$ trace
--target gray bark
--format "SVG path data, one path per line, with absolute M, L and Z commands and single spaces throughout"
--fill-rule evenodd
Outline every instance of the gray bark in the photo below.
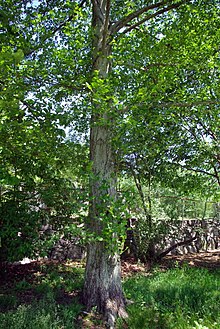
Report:
M 108 205 L 116 199 L 116 178 L 114 166 L 114 159 L 111 140 L 112 140 L 112 124 L 109 112 L 110 103 L 108 100 L 99 102 L 94 102 L 91 122 L 90 135 L 90 159 L 92 163 L 92 173 L 90 181 L 90 205 L 88 223 L 88 229 L 96 236 L 102 236 L 105 225 L 101 219 L 104 215 L 110 222 L 115 220 L 107 213 Z M 115 249 L 115 245 L 111 247 L 116 238 L 116 233 L 112 232 L 112 241 L 97 241 L 91 242 L 88 246 L 84 289 L 83 294 L 84 302 L 89 312 L 94 306 L 97 310 L 105 315 L 109 327 L 113 329 L 115 320 L 117 316 L 126 317 L 125 306 L 125 302 L 122 290 L 121 280 L 120 257 Z M 98 73 L 98 77 L 104 81 L 109 75 L 111 68 L 111 63 L 109 57 L 110 53 L 109 16 L 110 2 L 107 0 L 101 1 L 93 1 L 93 18 L 92 22 L 93 26 L 93 75 Z M 112 223 L 112 227 L 117 224 Z

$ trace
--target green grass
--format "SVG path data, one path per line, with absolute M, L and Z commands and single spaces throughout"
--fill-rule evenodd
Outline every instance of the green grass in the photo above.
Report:
M 156 271 L 149 276 L 139 276 L 128 279 L 124 284 L 125 293 L 127 298 L 135 302 L 128 307 L 129 318 L 126 324 L 119 320 L 118 323 L 118 328 L 140 329 L 220 329 L 220 270 L 209 272 L 209 270 L 184 267 L 185 268 L 174 268 L 164 272 Z
M 6 313 L 0 313 L 0 326 L 2 329 L 6 328 L 23 329 L 61 329 L 66 328 L 70 329 L 78 328 L 75 322 L 77 316 L 81 308 L 80 304 L 74 303 L 70 305 L 65 305 L 65 306 L 57 304 L 53 296 L 52 295 L 30 305 L 19 305 L 16 310 L 11 310 Z
M 173 268 L 162 272 L 160 269 L 155 269 L 148 275 L 143 276 L 137 275 L 125 280 L 123 284 L 127 300 L 131 299 L 134 303 L 128 306 L 129 317 L 126 321 L 118 319 L 117 329 L 220 329 L 220 271 L 216 269 L 212 271 L 184 266 L 183 268 Z M 23 277 L 3 287 L 0 292 L 0 329 L 80 329 L 80 323 L 76 320 L 83 308 L 77 296 L 83 284 L 83 269 L 62 264 L 50 265 L 42 264 L 31 276 Z
M 3 287 L 0 292 L 0 329 L 78 329 L 79 326 L 76 320 L 82 308 L 76 295 L 78 291 L 82 288 L 83 278 L 83 269 L 62 265 L 49 265 L 49 266 L 42 264 L 31 278 L 27 279 L 23 278 L 20 281 L 10 282 L 9 287 Z

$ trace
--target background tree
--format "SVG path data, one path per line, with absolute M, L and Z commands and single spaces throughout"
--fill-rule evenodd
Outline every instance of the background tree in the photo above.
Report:
M 58 228 L 64 227 L 72 214 L 80 211 L 78 190 L 80 190 L 80 159 L 85 159 L 87 152 L 86 148 L 77 142 L 66 141 L 64 128 L 69 122 L 69 114 L 60 105 L 56 104 L 56 94 L 52 100 L 51 93 L 47 87 L 52 86 L 53 82 L 48 80 L 47 69 L 40 60 L 40 49 L 41 43 L 33 42 L 40 37 L 38 24 L 42 14 L 43 6 L 37 9 L 29 1 L 21 4 L 11 1 L 2 3 L 1 19 L 1 29 L 0 78 L 1 82 L 0 101 L 0 180 L 1 184 L 0 195 L 1 239 L 1 259 L 16 260 L 21 259 L 25 256 L 34 257 L 45 254 L 49 246 L 40 232 L 45 224 Z M 73 161 L 73 154 L 77 154 L 77 161 Z M 41 33 L 46 32 L 42 28 Z

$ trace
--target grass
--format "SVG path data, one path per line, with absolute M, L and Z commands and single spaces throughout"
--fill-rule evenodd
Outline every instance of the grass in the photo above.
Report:
M 3 286 L 0 292 L 0 329 L 79 329 L 79 324 L 77 318 L 82 309 L 82 307 L 77 296 L 78 291 L 81 289 L 83 281 L 83 268 L 75 268 L 68 265 L 60 264 L 53 264 L 47 265 L 43 264 L 34 269 L 32 276 L 25 279 L 25 275 L 21 280 L 15 280 L 11 282 L 9 286 Z
M 220 329 L 220 271 L 183 266 L 182 268 L 176 267 L 163 271 L 157 268 L 147 275 L 135 275 L 123 281 L 126 297 L 134 302 L 128 306 L 129 317 L 126 321 L 118 319 L 116 329 Z M 83 269 L 67 264 L 42 264 L 33 270 L 31 276 L 26 274 L 21 277 L 11 281 L 0 287 L 0 329 L 68 329 L 91 328 L 101 328 L 98 324 L 94 326 L 94 321 L 87 326 L 85 320 L 83 325 L 78 319 L 83 308 L 77 295 L 83 285 Z
M 126 324 L 119 320 L 118 328 L 141 329 L 220 329 L 220 271 L 216 270 L 211 272 L 206 269 L 190 268 L 186 266 L 182 268 L 174 268 L 163 272 L 156 270 L 150 276 L 139 276 L 130 278 L 124 283 L 124 287 L 127 298 L 135 302 L 128 307 L 129 318 Z
M 25 329 L 49 329 L 78 328 L 75 323 L 76 318 L 81 308 L 80 304 L 73 303 L 70 305 L 63 306 L 56 303 L 53 295 L 49 296 L 41 300 L 30 305 L 19 305 L 16 310 L 11 310 L 6 313 L 0 314 L 0 321 L 2 329 L 6 328 Z

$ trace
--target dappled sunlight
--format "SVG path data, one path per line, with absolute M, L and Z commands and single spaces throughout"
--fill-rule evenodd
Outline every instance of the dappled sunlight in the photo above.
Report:
M 192 329 L 206 328 L 213 329 L 218 329 L 220 296 L 219 290 L 220 284 L 219 265 L 218 261 L 219 252 L 178 256 L 168 256 L 156 266 L 151 267 L 147 264 L 138 263 L 131 259 L 122 262 L 122 273 L 127 303 L 128 319 L 118 320 L 116 328 L 153 329 L 171 329 L 175 328 Z M 37 316 L 49 326 L 45 329 L 52 328 L 61 329 L 59 323 L 65 323 L 65 329 L 81 328 L 104 329 L 103 318 L 94 310 L 90 313 L 84 312 L 80 297 L 83 284 L 84 262 L 74 261 L 61 262 L 44 260 L 21 265 L 1 264 L 0 299 L 0 317 L 3 329 L 8 329 L 5 322 L 9 315 L 11 323 L 15 323 L 13 329 L 21 328 L 16 324 L 18 316 L 23 326 L 28 321 L 37 328 Z

